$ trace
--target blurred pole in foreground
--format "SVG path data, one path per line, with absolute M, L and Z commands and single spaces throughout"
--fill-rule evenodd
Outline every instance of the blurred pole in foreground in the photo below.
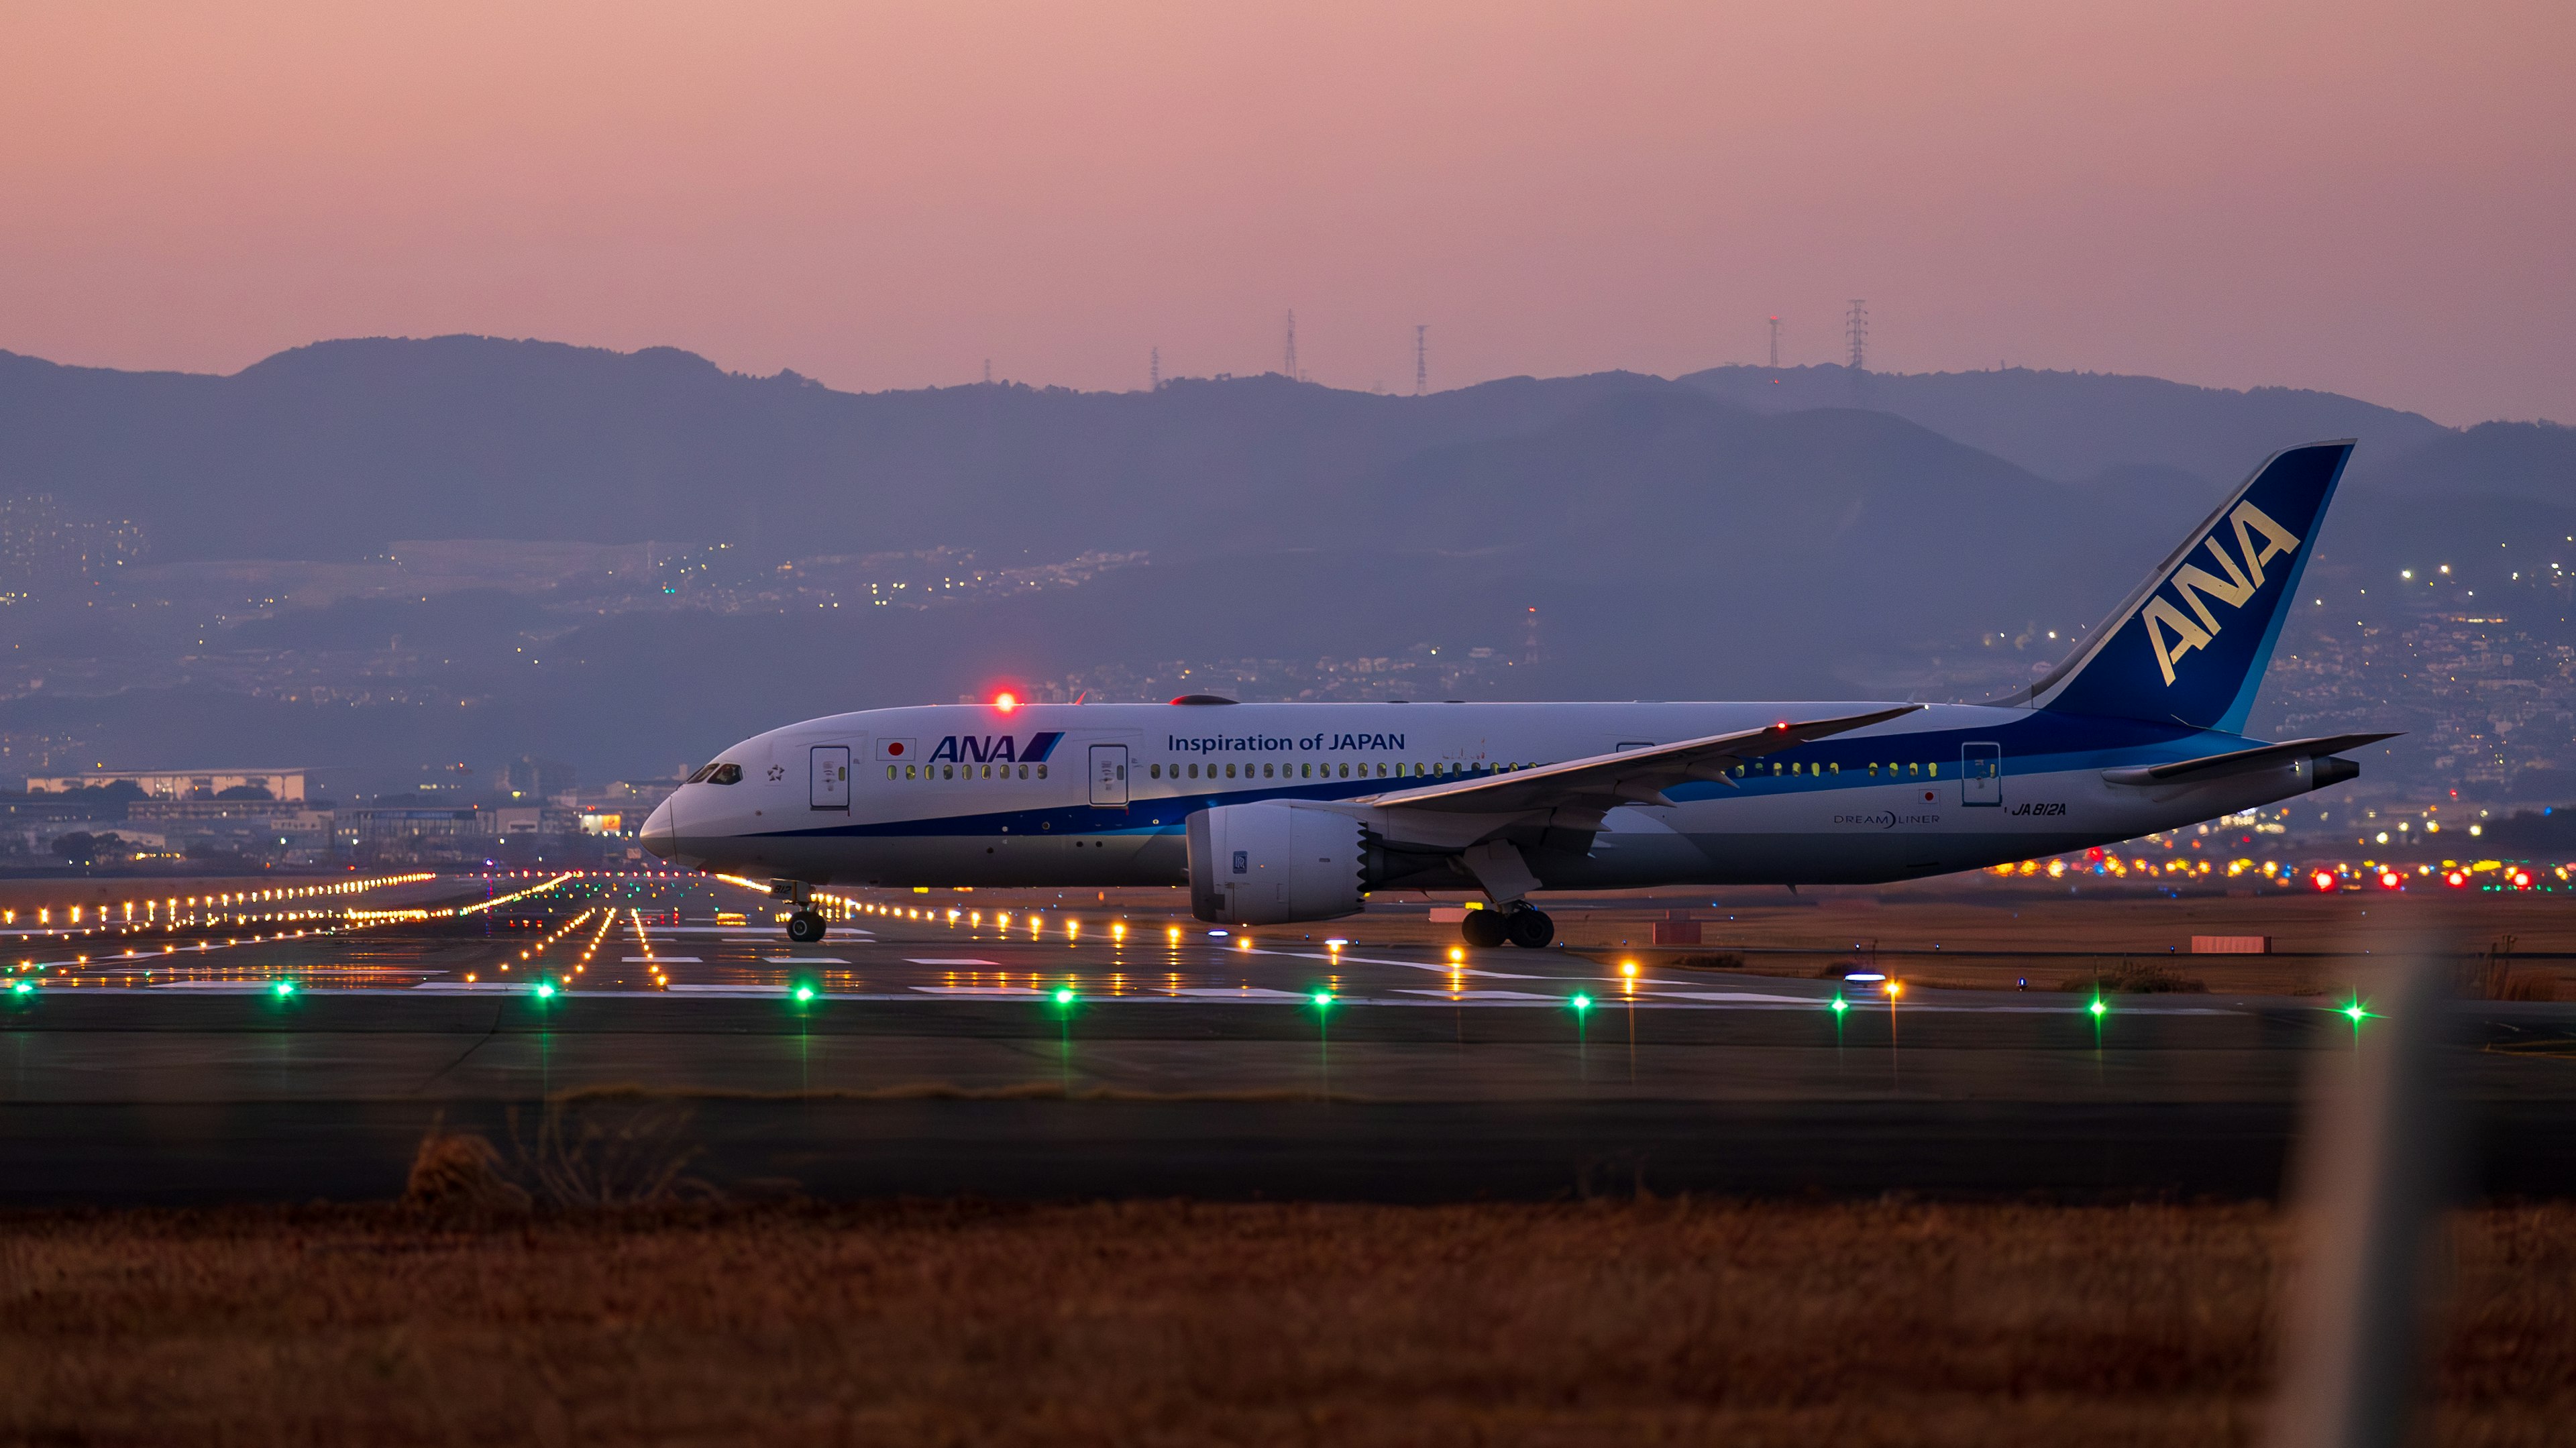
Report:
M 2433 1234 L 2454 1189 L 2455 1126 L 2444 1055 L 2452 1008 L 2440 968 L 2420 955 L 2380 976 L 2377 996 L 2357 996 L 2348 1013 L 2351 1045 L 2319 1052 L 2313 1064 L 2308 1113 L 2296 1160 L 2290 1253 L 2295 1264 L 2284 1322 L 2280 1383 L 2266 1438 L 2272 1448 L 2395 1448 L 2408 1442 L 2426 1357 L 2424 1335 Z

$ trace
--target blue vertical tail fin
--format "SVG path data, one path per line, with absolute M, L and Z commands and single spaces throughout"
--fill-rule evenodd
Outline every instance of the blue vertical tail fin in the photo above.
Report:
M 2316 536 L 2354 444 L 2344 439 L 2288 449 L 2266 460 L 2064 663 L 2009 701 L 2058 712 L 2177 722 L 2188 726 L 2241 734 L 2315 543 Z

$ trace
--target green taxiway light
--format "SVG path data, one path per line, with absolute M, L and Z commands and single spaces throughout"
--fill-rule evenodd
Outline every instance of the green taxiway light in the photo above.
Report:
M 1054 998 L 1056 1003 L 1060 1006 L 1068 1006 L 1074 1003 L 1077 997 L 1075 991 L 1070 987 L 1060 987 L 1056 992 Z
M 1578 1013 L 1586 1011 L 1593 1005 L 1592 999 L 1588 995 L 1578 994 L 1571 998 L 1570 1005 Z
M 2357 997 L 2340 1012 L 2345 1015 L 2356 1027 L 2371 1014 Z
M 793 990 L 793 998 L 800 1003 L 809 1002 L 814 998 L 815 992 L 812 986 L 800 984 Z
M 20 995 L 30 994 L 34 988 L 33 982 L 22 978 L 14 984 L 13 989 L 14 993 Z
M 286 980 L 278 980 L 273 987 L 274 994 L 282 998 L 290 996 L 294 993 L 295 987 L 292 981 Z
M 551 981 L 542 981 L 535 987 L 534 994 L 540 999 L 549 999 L 556 993 L 556 989 Z
M 2104 1001 L 2097 995 L 2091 1002 L 2088 1008 L 2091 1014 L 2098 1019 L 2107 1013 L 2107 1007 Z
M 1849 1003 L 1838 994 L 1830 1001 L 1830 1009 L 1839 1017 L 1850 1009 Z
M 1320 1010 L 1328 1008 L 1334 1003 L 1334 998 L 1330 992 L 1316 992 L 1311 998 L 1311 1003 Z

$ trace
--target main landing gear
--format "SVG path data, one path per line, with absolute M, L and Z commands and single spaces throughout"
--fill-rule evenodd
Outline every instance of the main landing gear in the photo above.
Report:
M 773 898 L 791 901 L 796 907 L 786 920 L 786 933 L 791 942 L 802 945 L 814 944 L 824 939 L 827 929 L 825 917 L 813 909 L 811 902 L 811 885 L 804 881 L 772 880 L 769 890 Z
M 1542 911 L 1523 905 L 1505 909 L 1470 909 L 1461 924 L 1462 937 L 1467 945 L 1481 949 L 1494 948 L 1506 944 L 1528 949 L 1544 948 L 1554 940 L 1553 920 Z

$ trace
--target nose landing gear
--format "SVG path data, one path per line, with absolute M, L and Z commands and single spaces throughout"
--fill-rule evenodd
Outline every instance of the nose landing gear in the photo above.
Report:
M 1467 945 L 1481 949 L 1495 948 L 1507 943 L 1525 949 L 1543 949 L 1555 939 L 1552 919 L 1543 912 L 1525 905 L 1519 905 L 1506 909 L 1470 909 L 1461 923 L 1461 935 Z
M 786 931 L 791 943 L 810 944 L 821 941 L 826 933 L 827 925 L 824 917 L 810 909 L 800 909 L 790 914 L 786 922 Z

